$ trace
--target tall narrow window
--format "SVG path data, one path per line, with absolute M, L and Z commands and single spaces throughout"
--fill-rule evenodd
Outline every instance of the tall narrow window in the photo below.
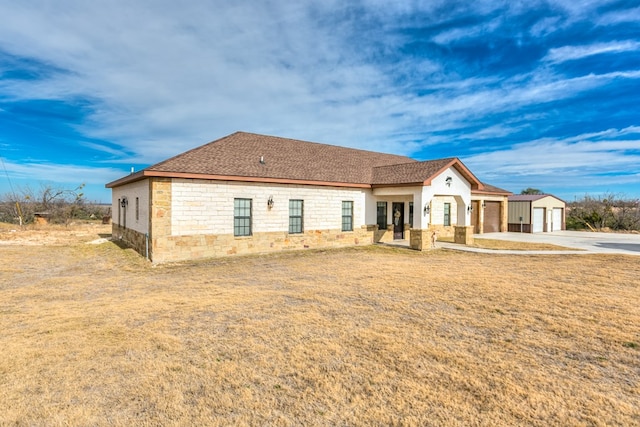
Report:
M 289 200 L 289 234 L 298 234 L 303 232 L 303 200 Z
M 136 197 L 135 212 L 135 216 L 137 222 L 139 219 L 139 197 Z
M 353 201 L 342 201 L 342 231 L 353 231 Z
M 444 203 L 444 226 L 450 226 L 451 224 L 451 213 L 450 215 L 451 208 L 451 204 L 449 203 Z
M 234 236 L 251 236 L 251 217 L 252 199 L 234 199 Z
M 413 220 L 414 208 L 414 204 L 413 202 L 409 202 L 409 223 L 411 228 L 413 228 Z
M 378 229 L 381 230 L 386 230 L 387 226 L 387 202 L 382 202 L 378 201 L 377 204 L 377 219 Z

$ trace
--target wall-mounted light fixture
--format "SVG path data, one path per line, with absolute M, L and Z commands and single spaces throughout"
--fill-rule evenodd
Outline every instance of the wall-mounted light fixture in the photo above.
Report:
M 452 178 L 451 176 L 447 176 L 445 180 L 445 184 L 450 187 L 452 182 Z
M 428 215 L 430 212 L 430 208 L 429 204 L 425 204 L 424 211 L 424 215 Z
M 482 204 L 483 205 L 481 205 L 483 209 L 486 207 L 485 201 L 483 199 Z
M 467 207 L 467 212 L 470 213 L 473 211 L 473 207 L 470 205 L 468 206 Z
M 128 199 L 125 197 L 121 199 L 121 203 L 120 203 L 122 208 L 126 208 L 128 204 Z
M 269 209 L 273 208 L 274 204 L 273 196 L 272 195 L 268 197 L 267 203 L 268 209 Z

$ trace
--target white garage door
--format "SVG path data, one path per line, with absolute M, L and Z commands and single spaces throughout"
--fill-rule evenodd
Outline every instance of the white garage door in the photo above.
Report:
M 562 229 L 562 208 L 554 208 L 553 210 L 553 214 L 552 225 L 553 231 L 558 231 Z
M 532 228 L 534 233 L 537 232 L 543 232 L 544 228 L 544 208 L 534 208 L 533 211 L 533 221 Z

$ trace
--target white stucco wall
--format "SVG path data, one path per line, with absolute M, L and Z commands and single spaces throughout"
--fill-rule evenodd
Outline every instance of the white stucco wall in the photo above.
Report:
M 365 223 L 365 199 L 369 198 L 372 191 L 365 189 L 354 189 L 335 187 L 309 186 L 280 184 L 243 183 L 201 180 L 172 179 L 172 234 L 177 236 L 182 235 L 209 234 L 233 234 L 234 198 L 252 199 L 252 233 L 288 231 L 289 221 L 289 199 L 299 199 L 304 201 L 303 214 L 303 230 L 317 230 L 340 229 L 342 225 L 342 201 L 354 201 L 354 229 L 360 228 Z M 268 209 L 267 200 L 272 195 L 274 202 L 273 208 Z
M 136 182 L 112 188 L 112 222 L 126 227 L 142 233 L 147 233 L 149 224 L 149 180 L 146 179 Z M 128 204 L 123 209 L 117 201 L 127 198 Z M 136 198 L 138 201 L 138 214 L 136 219 Z
M 415 215 L 421 220 L 421 224 L 419 228 L 428 228 L 429 224 L 442 225 L 443 221 L 443 211 L 440 212 L 446 202 L 452 203 L 451 210 L 451 225 L 469 225 L 471 221 L 470 213 L 465 209 L 471 204 L 471 185 L 455 168 L 450 167 L 433 179 L 430 186 L 423 186 L 420 194 L 421 202 L 421 209 L 424 209 L 425 204 L 430 206 L 430 215 Z M 448 202 L 443 198 L 449 196 L 457 197 Z M 448 176 L 452 179 L 448 182 L 447 180 Z

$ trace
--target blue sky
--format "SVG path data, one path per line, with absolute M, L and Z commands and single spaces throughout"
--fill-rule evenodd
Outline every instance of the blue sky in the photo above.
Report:
M 607 193 L 640 198 L 640 8 L 637 1 L 516 1 L 342 1 L 150 1 L 24 1 L 0 0 L 0 194 L 46 185 L 69 189 L 85 183 L 85 195 L 90 201 L 109 202 L 111 192 L 103 184 L 184 151 L 239 130 L 412 156 L 420 160 L 458 156 L 481 180 L 517 193 L 531 186 L 568 200 Z

